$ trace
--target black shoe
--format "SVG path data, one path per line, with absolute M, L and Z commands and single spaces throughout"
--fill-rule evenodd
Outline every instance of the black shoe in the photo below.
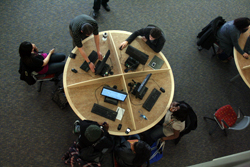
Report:
M 106 11 L 110 11 L 110 8 L 108 4 L 103 5 L 105 4 L 102 4 L 102 5 Z
M 99 11 L 95 11 L 95 9 L 92 14 L 93 16 L 93 18 L 97 18 L 98 16 Z

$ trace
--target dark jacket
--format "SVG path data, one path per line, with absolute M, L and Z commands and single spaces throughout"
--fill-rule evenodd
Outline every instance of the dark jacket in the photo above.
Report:
M 131 149 L 130 143 L 127 141 L 124 142 L 114 148 L 114 152 L 115 158 L 117 162 L 120 167 L 136 167 L 133 164 L 133 159 L 135 158 L 135 154 Z
M 21 80 L 25 81 L 28 85 L 32 85 L 36 83 L 36 81 L 33 77 L 31 73 L 32 73 L 32 70 L 31 70 L 25 65 L 21 59 L 20 58 L 20 63 L 18 72 L 20 73 L 20 80 Z
M 92 144 L 97 144 L 94 147 L 96 151 L 104 151 L 112 148 L 113 146 L 113 141 L 109 133 L 104 129 L 103 128 L 104 134 L 103 136 L 99 141 L 89 142 L 87 139 L 84 134 L 88 126 L 93 125 L 101 126 L 97 123 L 98 122 L 87 120 L 85 120 L 80 122 L 80 134 L 81 134 L 78 139 L 79 145 L 83 148 L 90 146 L 94 145 Z
M 189 109 L 187 117 L 185 121 L 185 128 L 182 132 L 181 130 L 179 137 L 176 139 L 174 139 L 174 143 L 177 144 L 178 144 L 179 140 L 180 142 L 181 137 L 185 135 L 186 134 L 188 134 L 191 130 L 195 130 L 197 127 L 197 118 L 196 114 L 191 107 L 191 106 L 186 103 L 185 103 L 188 107 Z
M 158 53 L 159 52 L 161 51 L 164 45 L 166 40 L 163 32 L 162 31 L 162 36 L 157 39 L 153 40 L 155 41 L 150 41 L 149 38 L 150 33 L 151 29 L 155 28 L 157 26 L 149 25 L 145 28 L 143 28 L 132 33 L 126 40 L 126 42 L 127 40 L 129 45 L 137 36 L 145 36 L 145 37 L 147 40 L 146 44 L 153 50 Z
M 208 50 L 209 50 L 213 43 L 215 43 L 217 41 L 216 38 L 216 34 L 218 30 L 226 21 L 220 16 L 219 16 L 213 20 L 205 27 L 202 30 L 196 37 L 200 39 L 197 41 L 197 45 Z

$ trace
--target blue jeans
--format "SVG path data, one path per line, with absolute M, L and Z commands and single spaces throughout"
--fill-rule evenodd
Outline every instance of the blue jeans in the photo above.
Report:
M 161 125 L 157 125 L 147 131 L 145 132 L 144 133 L 145 139 L 146 141 L 150 146 L 160 138 L 162 137 L 166 137 L 165 136 L 163 132 L 163 126 Z

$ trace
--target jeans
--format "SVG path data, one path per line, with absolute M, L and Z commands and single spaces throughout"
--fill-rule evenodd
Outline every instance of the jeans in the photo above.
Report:
M 60 53 L 53 53 L 50 58 L 48 65 L 48 72 L 47 70 L 46 74 L 55 74 L 57 78 L 60 74 L 62 74 L 63 73 L 65 62 L 62 61 L 64 61 L 66 56 L 64 54 Z
M 94 11 L 99 11 L 101 5 L 101 1 L 102 1 L 102 5 L 105 6 L 108 4 L 106 3 L 110 1 L 108 0 L 94 0 L 94 6 L 93 7 Z
M 165 136 L 163 132 L 163 127 L 162 125 L 158 125 L 157 123 L 157 125 L 145 132 L 142 134 L 145 136 L 145 140 L 150 146 L 160 138 L 162 137 L 166 137 Z

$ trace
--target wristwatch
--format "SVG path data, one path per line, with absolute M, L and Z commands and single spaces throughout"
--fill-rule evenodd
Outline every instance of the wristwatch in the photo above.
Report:
M 91 62 L 90 60 L 88 63 L 88 66 Z

